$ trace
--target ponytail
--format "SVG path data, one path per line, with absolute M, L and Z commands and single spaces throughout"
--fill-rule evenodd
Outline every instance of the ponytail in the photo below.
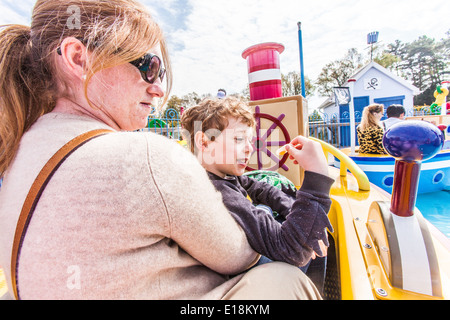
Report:
M 2 177 L 14 158 L 23 135 L 40 116 L 47 112 L 51 111 L 53 105 L 51 95 L 48 90 L 48 86 L 44 84 L 49 73 L 46 75 L 41 72 L 36 72 L 36 69 L 42 69 L 42 60 L 33 58 L 33 50 L 31 42 L 30 27 L 19 25 L 3 26 L 0 32 L 0 125 L 0 177 Z
M 363 131 L 371 127 L 381 127 L 380 123 L 377 120 L 373 114 L 374 113 L 384 112 L 384 105 L 374 103 L 364 108 L 360 126 L 361 130 Z

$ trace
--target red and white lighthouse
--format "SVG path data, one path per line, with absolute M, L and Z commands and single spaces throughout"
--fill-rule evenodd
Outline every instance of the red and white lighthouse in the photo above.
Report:
M 282 44 L 271 42 L 254 45 L 248 48 L 242 53 L 242 57 L 247 60 L 250 92 L 250 98 L 252 101 L 282 97 L 282 89 L 280 65 L 280 54 L 286 49 Z

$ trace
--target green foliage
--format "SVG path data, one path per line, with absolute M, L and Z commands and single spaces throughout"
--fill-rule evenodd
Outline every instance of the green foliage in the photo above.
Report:
M 205 94 L 201 96 L 199 96 L 196 92 L 192 92 L 181 97 L 181 98 L 175 95 L 172 95 L 168 101 L 166 105 L 166 108 L 170 108 L 175 109 L 179 114 L 181 110 L 181 108 L 187 109 L 198 104 L 201 100 L 211 96 L 212 95 Z
M 393 55 L 399 60 L 392 65 L 399 76 L 411 81 L 417 87 L 423 92 L 414 99 L 415 105 L 430 104 L 434 102 L 434 98 L 433 94 L 437 86 L 444 80 L 443 76 L 446 70 L 448 71 L 450 59 L 450 29 L 446 34 L 446 38 L 437 41 L 426 36 L 422 36 L 410 43 L 403 43 L 399 40 L 392 44 L 390 44 L 385 52 Z
M 349 78 L 358 68 L 362 67 L 362 55 L 358 53 L 355 48 L 349 50 L 344 58 L 329 63 L 323 68 L 316 81 L 318 92 L 321 96 L 329 96 L 333 94 L 333 87 L 340 86 L 344 86 Z
M 299 72 L 292 71 L 286 75 L 282 73 L 282 92 L 284 97 L 294 96 L 301 95 L 302 93 L 301 80 L 301 76 Z M 305 93 L 306 97 L 311 96 L 314 92 L 315 88 L 312 82 L 309 78 L 305 76 Z
M 317 110 L 314 110 L 309 116 L 309 122 L 314 122 L 323 121 L 322 117 L 321 116 Z

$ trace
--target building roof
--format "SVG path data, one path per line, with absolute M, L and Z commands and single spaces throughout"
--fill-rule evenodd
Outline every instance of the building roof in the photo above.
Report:
M 325 109 L 330 106 L 335 105 L 335 98 L 333 93 L 331 96 L 327 97 L 325 101 L 317 108 L 320 110 Z
M 368 64 L 360 69 L 356 71 L 356 73 L 350 77 L 350 79 L 354 79 L 357 81 L 368 71 L 372 68 L 374 68 L 385 75 L 391 78 L 412 91 L 414 95 L 420 94 L 420 90 L 406 80 L 394 74 L 374 61 L 373 61 Z
M 354 79 L 357 81 L 362 77 L 372 68 L 374 68 L 388 77 L 396 81 L 408 89 L 412 91 L 413 95 L 416 95 L 420 93 L 420 90 L 406 80 L 394 74 L 374 61 L 372 61 L 365 66 L 356 71 L 349 79 Z M 335 104 L 334 94 L 333 94 L 325 100 L 317 109 L 324 109 L 330 106 Z

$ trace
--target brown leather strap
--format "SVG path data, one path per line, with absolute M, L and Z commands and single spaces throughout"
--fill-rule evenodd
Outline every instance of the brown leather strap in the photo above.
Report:
M 16 229 L 12 251 L 11 268 L 11 277 L 14 296 L 16 300 L 20 299 L 18 288 L 18 280 L 17 276 L 18 266 L 18 262 L 23 241 L 34 210 L 44 189 L 54 173 L 69 155 L 75 151 L 79 147 L 90 140 L 96 137 L 113 131 L 102 129 L 98 129 L 83 134 L 75 138 L 62 147 L 47 163 L 43 168 L 35 180 L 26 198 L 20 214 Z

